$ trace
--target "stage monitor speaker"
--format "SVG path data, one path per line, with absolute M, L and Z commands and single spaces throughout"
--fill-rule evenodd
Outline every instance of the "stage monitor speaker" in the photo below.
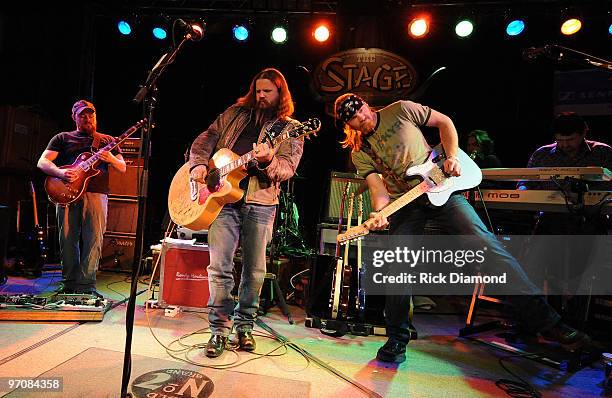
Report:
M 112 167 L 109 167 L 109 194 L 113 195 L 137 197 L 138 195 L 139 176 L 142 171 L 141 165 L 137 162 L 131 162 L 138 159 L 126 159 L 126 173 L 121 173 Z
M 328 200 L 325 213 L 325 220 L 333 222 L 339 219 L 342 198 L 346 184 L 350 182 L 349 193 L 356 193 L 356 198 L 352 216 L 353 220 L 352 224 L 356 225 L 358 214 L 358 206 L 357 193 L 363 191 L 363 220 L 365 221 L 373 210 L 372 209 L 369 190 L 365 188 L 365 179 L 355 174 L 349 173 L 331 172 L 330 184 L 328 194 Z M 345 224 L 348 218 L 348 200 L 344 208 L 343 217 Z
M 135 234 L 137 229 L 138 207 L 138 199 L 127 197 L 120 197 L 108 196 L 108 210 L 106 231 L 110 233 L 131 234 Z
M 133 265 L 135 249 L 135 234 L 106 233 L 103 240 L 102 253 L 99 265 L 99 269 L 104 270 L 131 270 Z

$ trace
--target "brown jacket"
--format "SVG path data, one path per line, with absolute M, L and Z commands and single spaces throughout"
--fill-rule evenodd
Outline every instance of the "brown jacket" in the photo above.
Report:
M 271 205 L 278 204 L 278 195 L 280 191 L 280 182 L 287 180 L 294 175 L 303 151 L 303 140 L 289 139 L 280 144 L 270 163 L 264 167 L 257 166 L 258 171 L 255 176 L 250 177 L 245 199 L 245 203 L 253 203 L 265 205 Z M 190 150 L 189 164 L 191 169 L 199 165 L 208 165 L 209 158 L 221 148 L 232 148 L 240 134 L 254 115 L 252 110 L 237 105 L 233 105 L 216 118 L 213 123 L 194 140 Z M 257 142 L 262 142 L 266 130 L 273 122 L 269 122 L 263 125 Z M 298 122 L 290 118 L 288 123 L 281 132 L 297 127 Z

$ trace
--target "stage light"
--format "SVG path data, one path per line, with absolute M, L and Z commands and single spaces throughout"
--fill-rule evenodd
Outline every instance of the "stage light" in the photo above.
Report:
M 412 20 L 409 25 L 409 35 L 415 38 L 419 38 L 423 37 L 428 33 L 429 29 L 429 21 L 424 17 L 417 17 Z
M 233 35 L 234 39 L 240 42 L 243 42 L 247 40 L 249 36 L 249 31 L 247 27 L 243 25 L 235 25 L 233 28 Z
M 287 39 L 287 32 L 285 28 L 280 26 L 276 26 L 272 31 L 271 34 L 271 38 L 273 42 L 277 44 L 281 44 L 285 42 Z
M 524 32 L 525 26 L 526 26 L 524 21 L 520 19 L 516 19 L 510 22 L 509 22 L 507 26 L 506 27 L 506 34 L 509 36 L 517 36 Z
M 131 34 L 132 30 L 131 25 L 126 20 L 122 20 L 118 22 L 117 27 L 119 31 L 122 35 L 127 35 Z
M 473 31 L 474 27 L 472 21 L 468 20 L 469 19 L 464 19 L 457 23 L 457 24 L 455 28 L 455 32 L 459 37 L 464 38 L 470 36 Z
M 322 24 L 318 25 L 314 31 L 313 35 L 316 41 L 320 42 L 320 43 L 324 42 L 328 40 L 330 36 L 330 32 L 328 27 L 326 25 Z
M 611 36 L 612 34 L 612 25 L 611 23 L 608 29 L 608 32 Z
M 163 28 L 159 26 L 157 26 L 153 28 L 152 32 L 154 37 L 157 39 L 161 40 L 166 39 L 167 35 L 167 31 Z
M 582 25 L 582 23 L 580 19 L 576 18 L 572 18 L 565 20 L 561 26 L 561 33 L 565 35 L 572 35 L 576 33 L 581 29 Z

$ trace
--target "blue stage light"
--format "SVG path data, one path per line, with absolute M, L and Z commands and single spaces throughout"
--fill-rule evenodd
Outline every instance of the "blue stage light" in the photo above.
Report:
M 506 29 L 506 33 L 510 36 L 515 36 L 519 35 L 524 31 L 525 27 L 525 22 L 522 20 L 518 19 L 512 21 L 507 25 Z
M 233 27 L 233 35 L 236 40 L 242 42 L 247 40 L 249 36 L 249 31 L 245 26 L 241 25 L 237 25 Z
M 130 34 L 132 30 L 130 25 L 127 21 L 123 20 L 122 20 L 118 22 L 117 26 L 120 33 L 124 35 L 128 35 Z
M 164 39 L 167 37 L 167 33 L 165 29 L 161 27 L 155 27 L 153 30 L 153 36 L 157 39 L 163 40 Z

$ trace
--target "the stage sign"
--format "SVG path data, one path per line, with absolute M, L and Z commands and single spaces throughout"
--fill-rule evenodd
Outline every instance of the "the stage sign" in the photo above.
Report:
M 313 77 L 315 88 L 324 99 L 327 113 L 333 116 L 333 103 L 338 96 L 347 92 L 352 92 L 361 96 L 371 105 L 375 107 L 386 105 L 398 99 L 405 99 L 417 87 L 417 73 L 412 64 L 402 57 L 388 51 L 376 48 L 357 48 L 337 53 L 323 60 L 314 70 Z

